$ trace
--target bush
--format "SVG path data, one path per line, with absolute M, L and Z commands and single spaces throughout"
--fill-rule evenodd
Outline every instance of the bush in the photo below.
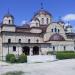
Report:
M 71 52 L 73 53 L 67 52 L 57 52 L 56 54 L 56 58 L 59 59 L 70 59 L 75 58 L 75 53 Z
M 14 58 L 15 59 L 15 55 L 14 54 L 8 54 L 6 55 L 6 61 L 9 62 L 11 61 L 11 58 L 13 59 Z M 14 57 L 12 58 L 12 57 Z
M 74 51 L 58 51 L 55 53 L 74 53 Z
M 15 63 L 16 62 L 16 58 L 15 57 L 11 57 L 10 60 L 11 63 Z
M 24 53 L 20 55 L 19 58 L 19 62 L 22 63 L 27 62 L 27 57 Z

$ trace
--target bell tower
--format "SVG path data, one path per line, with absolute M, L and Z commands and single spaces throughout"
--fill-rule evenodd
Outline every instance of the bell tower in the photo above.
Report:
M 14 18 L 12 14 L 11 15 L 9 11 L 4 15 L 3 20 L 3 24 L 9 25 L 13 25 L 14 23 Z
M 12 31 L 10 32 L 15 32 L 16 26 L 14 24 L 14 18 L 12 14 L 11 15 L 9 11 L 8 10 L 7 14 L 4 15 L 2 23 L 2 31 L 10 31 L 8 32 Z

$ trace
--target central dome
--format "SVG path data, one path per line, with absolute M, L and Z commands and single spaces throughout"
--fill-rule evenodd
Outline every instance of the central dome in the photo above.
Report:
M 37 11 L 34 16 L 41 14 L 52 16 L 51 13 L 50 13 L 47 11 L 43 9 L 41 9 Z

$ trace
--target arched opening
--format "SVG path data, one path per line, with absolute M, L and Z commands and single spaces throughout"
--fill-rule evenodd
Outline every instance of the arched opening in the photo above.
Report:
M 23 53 L 25 53 L 25 55 L 29 55 L 30 51 L 30 48 L 28 46 L 24 46 L 26 47 L 23 47 Z
M 35 46 L 33 48 L 33 55 L 39 55 L 39 47 Z

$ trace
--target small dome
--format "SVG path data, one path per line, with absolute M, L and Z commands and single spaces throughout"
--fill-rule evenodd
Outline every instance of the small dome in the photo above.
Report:
M 56 23 L 60 23 L 59 24 L 61 23 L 64 24 L 64 21 L 60 20 Z
M 52 41 L 65 41 L 64 37 L 59 34 L 55 33 L 57 34 L 53 34 L 50 38 L 49 40 Z
M 14 18 L 14 16 L 8 12 L 8 13 L 5 14 L 4 17 L 10 17 Z
M 66 28 L 73 28 L 71 27 L 73 26 L 70 25 L 66 26 Z

